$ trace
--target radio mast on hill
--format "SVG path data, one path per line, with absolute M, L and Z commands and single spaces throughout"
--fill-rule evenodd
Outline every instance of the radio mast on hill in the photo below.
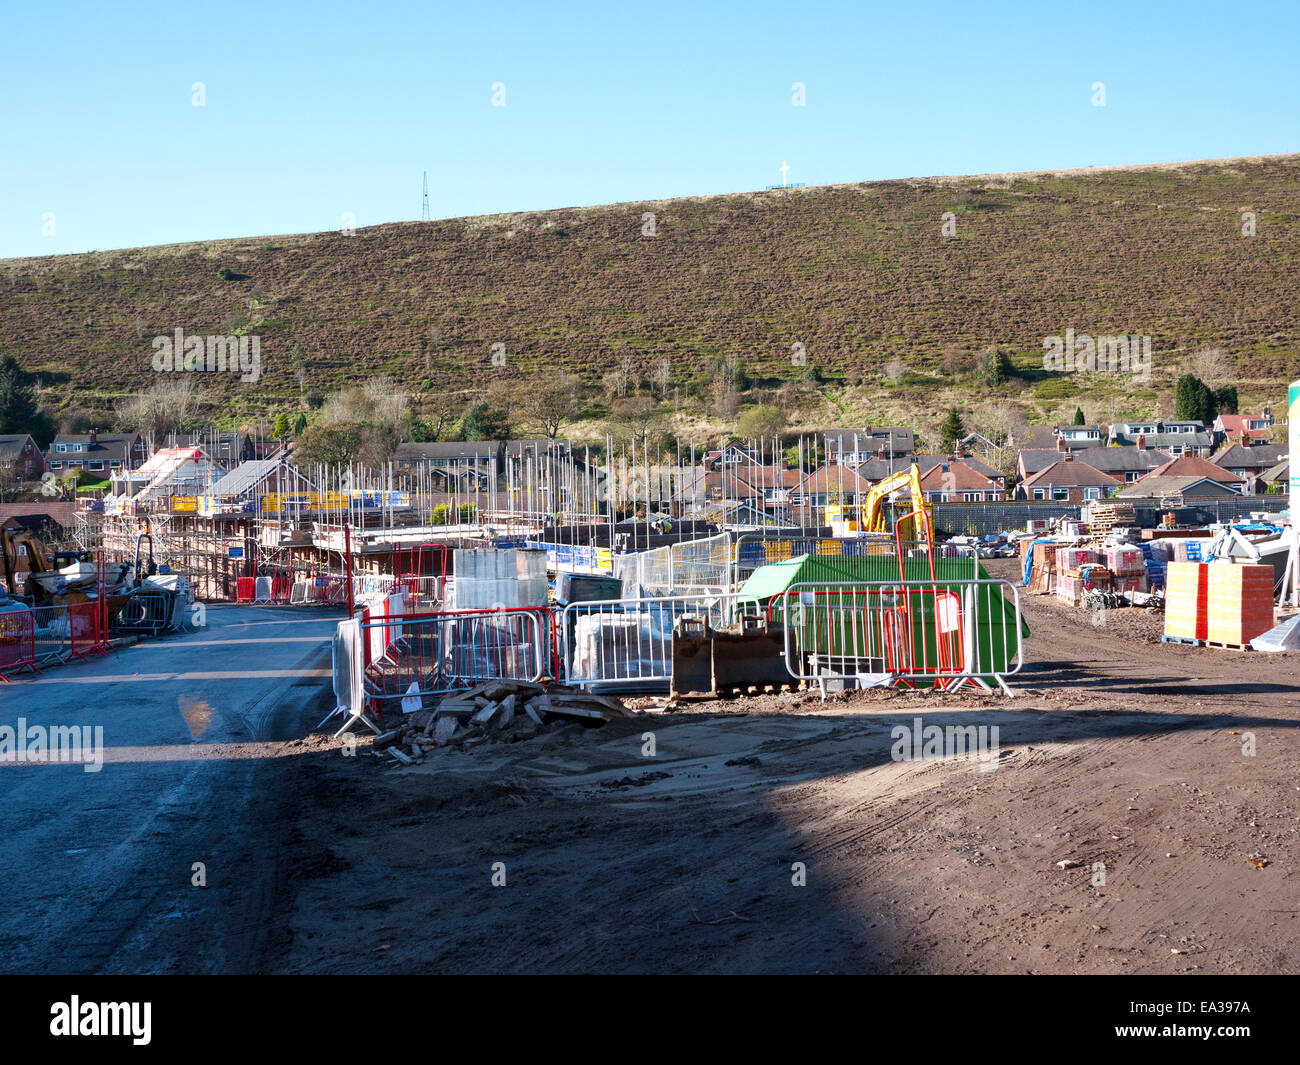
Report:
M 423 184 L 422 211 L 421 220 L 426 221 L 430 220 L 430 210 L 428 193 L 427 170 L 423 174 Z

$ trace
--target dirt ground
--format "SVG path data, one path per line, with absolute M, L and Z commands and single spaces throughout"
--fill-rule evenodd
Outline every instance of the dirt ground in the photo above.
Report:
M 528 741 L 435 751 L 414 768 L 391 768 L 363 743 L 353 758 L 322 737 L 307 741 L 300 763 L 299 816 L 286 841 L 285 937 L 272 967 L 293 972 L 494 972 L 1271 973 L 1300 971 L 1300 881 L 1295 870 L 1300 811 L 1300 657 L 1163 645 L 1160 614 L 1113 609 L 1098 617 L 1045 597 L 1026 597 L 1030 637 L 1014 697 L 885 691 L 738 698 L 591 728 L 558 726 Z M 1000 744 L 993 772 L 972 761 L 891 759 L 892 727 L 923 725 L 997 725 Z M 993 563 L 993 575 L 1011 577 L 1016 563 Z M 654 736 L 655 756 L 643 754 L 646 733 Z

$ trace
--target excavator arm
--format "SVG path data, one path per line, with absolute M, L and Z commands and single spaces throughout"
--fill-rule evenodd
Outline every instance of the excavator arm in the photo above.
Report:
M 910 492 L 912 510 L 923 510 L 932 518 L 931 508 L 924 501 L 921 488 L 919 467 L 913 463 L 907 470 L 899 472 L 875 485 L 867 494 L 862 510 L 862 528 L 866 533 L 883 534 L 889 532 L 886 519 L 885 504 L 893 493 L 907 488 Z M 916 539 L 915 519 L 907 518 L 901 531 L 903 539 Z

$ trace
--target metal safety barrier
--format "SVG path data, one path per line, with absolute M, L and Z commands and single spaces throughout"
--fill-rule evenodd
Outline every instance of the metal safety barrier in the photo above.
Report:
M 583 688 L 667 690 L 672 678 L 672 632 L 678 620 L 684 617 L 700 618 L 715 629 L 734 624 L 744 615 L 761 616 L 761 608 L 755 600 L 743 600 L 736 593 L 699 594 L 569 603 L 561 617 L 566 682 Z
M 131 596 L 122 606 L 117 617 L 117 627 L 123 631 L 144 633 L 151 636 L 159 636 L 171 627 L 175 603 L 174 597 L 168 594 L 140 593 Z
M 311 604 L 341 604 L 346 602 L 347 581 L 345 576 L 317 576 L 295 581 L 290 592 L 289 602 L 296 605 Z
M 370 615 L 365 611 L 358 626 L 367 698 L 374 704 L 412 697 L 448 693 L 491 680 L 514 680 L 536 682 L 557 677 L 559 665 L 554 615 L 547 608 L 505 608 Z
M 34 638 L 35 622 L 33 610 L 8 610 L 0 613 L 0 681 L 8 682 L 9 677 L 28 669 L 40 672 L 36 663 Z
M 83 660 L 93 654 L 107 655 L 108 651 L 105 609 L 99 602 L 89 601 L 68 606 L 68 647 L 65 659 L 75 657 Z
M 786 668 L 794 679 L 817 684 L 824 696 L 829 689 L 898 684 L 914 687 L 924 683 L 946 692 L 968 687 L 991 691 L 995 685 L 1011 696 L 1005 678 L 1019 672 L 1023 662 L 1022 639 L 1025 632 L 1017 589 L 1010 582 L 993 580 L 921 580 L 854 584 L 806 583 L 791 585 L 768 603 L 768 619 L 784 626 Z

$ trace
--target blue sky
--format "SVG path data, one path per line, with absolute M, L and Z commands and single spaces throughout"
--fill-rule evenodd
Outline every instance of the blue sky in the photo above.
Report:
M 791 182 L 821 184 L 924 175 L 1137 163 L 1296 151 L 1300 82 L 1295 70 L 1300 3 L 987 3 L 655 4 L 377 3 L 367 4 L 22 5 L 5 12 L 0 82 L 6 106 L 0 116 L 0 257 L 335 229 L 350 211 L 359 226 L 419 218 L 421 173 L 429 171 L 431 214 L 442 217 L 749 190 L 780 182 L 783 161 Z M 1093 82 L 1105 82 L 1106 107 L 1092 106 Z M 794 82 L 806 85 L 806 107 L 791 106 Z M 493 83 L 505 84 L 505 107 L 492 106 Z M 205 85 L 205 107 L 192 106 L 194 82 Z

